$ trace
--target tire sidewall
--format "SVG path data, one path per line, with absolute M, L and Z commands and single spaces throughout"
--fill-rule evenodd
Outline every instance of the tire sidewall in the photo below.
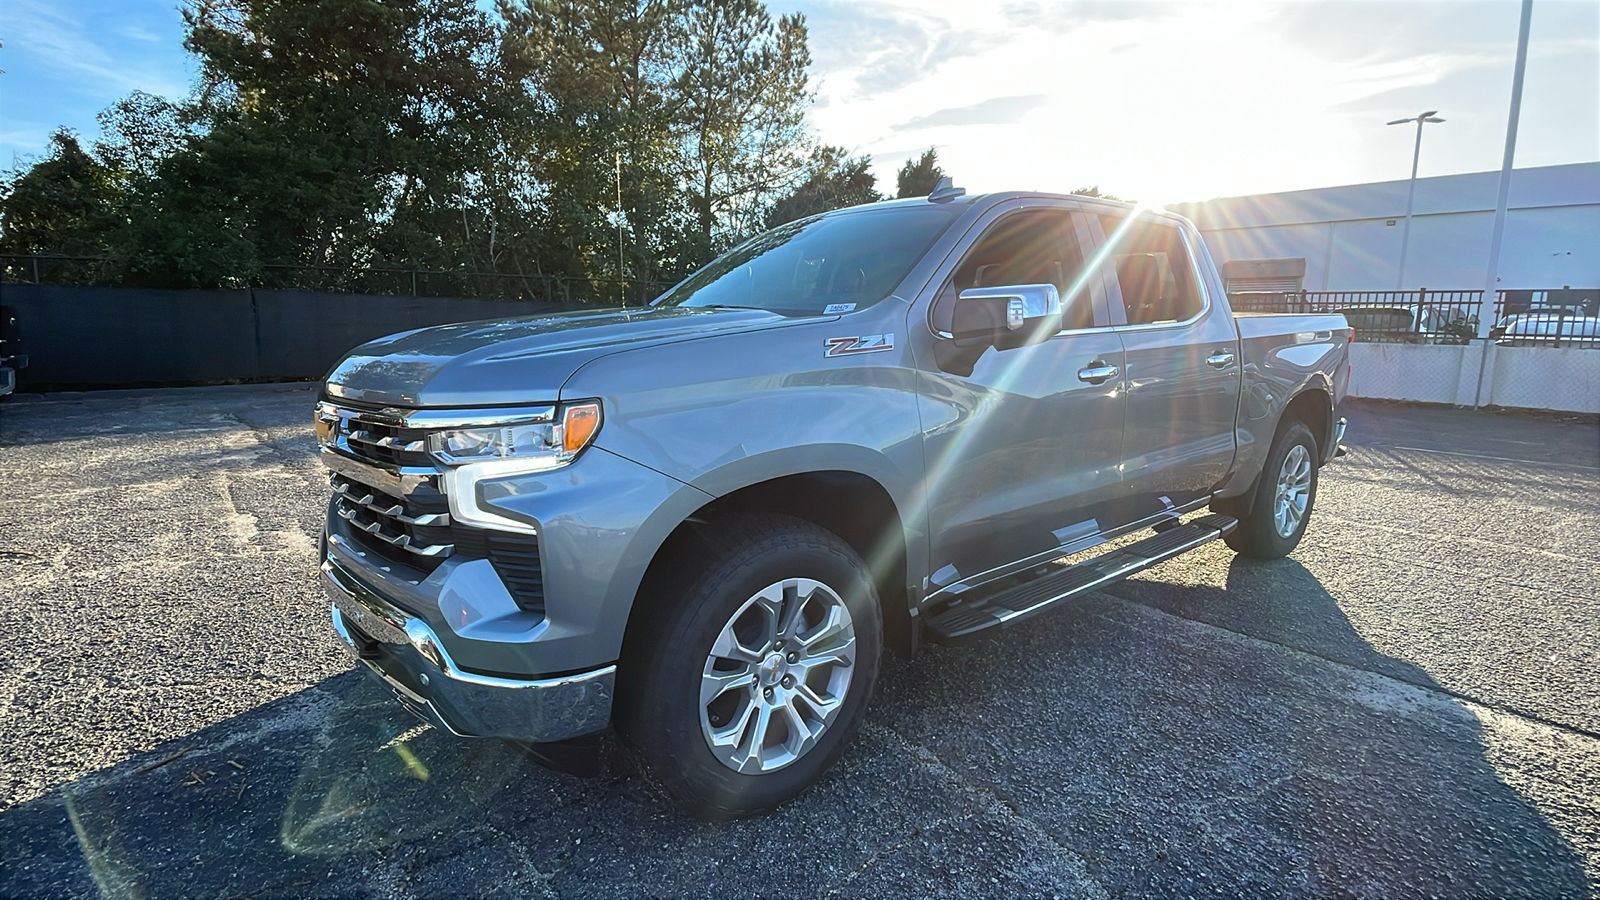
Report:
M 1298 546 L 1308 527 L 1316 503 L 1319 475 L 1319 455 L 1316 441 L 1308 428 L 1297 420 L 1282 431 L 1275 442 L 1263 471 L 1261 489 L 1252 512 L 1258 537 L 1264 549 L 1276 557 L 1286 556 Z M 1283 464 L 1291 449 L 1298 445 L 1305 447 L 1311 462 L 1311 470 L 1306 509 L 1294 533 L 1287 538 L 1278 533 L 1275 520 L 1276 491 Z
M 625 735 L 650 778 L 691 811 L 705 818 L 725 818 L 768 810 L 804 791 L 834 763 L 859 727 L 874 688 L 881 651 L 881 613 L 867 568 L 842 540 L 814 526 L 795 520 L 788 522 L 768 522 L 707 567 L 703 574 L 683 593 L 679 607 L 667 616 L 631 690 Z M 714 640 L 734 614 L 758 591 L 786 578 L 810 578 L 826 585 L 843 599 L 852 618 L 857 658 L 843 708 L 815 745 L 799 759 L 773 772 L 753 776 L 736 772 L 715 758 L 702 733 L 698 701 L 702 674 Z

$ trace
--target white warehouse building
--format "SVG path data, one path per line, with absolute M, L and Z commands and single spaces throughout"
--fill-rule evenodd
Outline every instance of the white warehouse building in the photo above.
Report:
M 1399 272 L 1408 180 L 1373 183 L 1175 204 L 1167 207 L 1195 221 L 1232 291 L 1291 291 L 1481 290 L 1485 283 L 1499 172 L 1483 172 L 1418 179 L 1405 270 Z M 1500 290 L 1539 291 L 1568 287 L 1582 291 L 1583 301 L 1592 304 L 1600 282 L 1600 161 L 1514 170 L 1498 273 Z

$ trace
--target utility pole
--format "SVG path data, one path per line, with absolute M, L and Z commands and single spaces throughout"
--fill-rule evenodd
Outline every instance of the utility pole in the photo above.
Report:
M 622 198 L 620 176 L 620 151 L 617 151 L 615 158 L 615 175 L 617 219 L 618 280 L 619 296 L 624 307 L 627 305 L 626 292 L 624 281 L 623 217 Z
M 1416 122 L 1417 132 L 1403 228 L 1402 243 L 1395 287 L 1396 291 L 1403 290 L 1404 271 L 1407 259 L 1410 232 L 1411 228 L 1415 189 L 1417 179 L 1423 126 L 1427 123 L 1441 123 L 1446 120 L 1436 117 L 1437 110 L 1420 113 L 1417 117 L 1394 120 L 1385 124 L 1393 125 Z
M 1493 364 L 1493 346 L 1487 338 L 1494 321 L 1498 280 L 1498 268 L 1502 245 L 1504 224 L 1507 211 L 1517 135 L 1531 21 L 1532 0 L 1523 0 L 1520 17 L 1518 41 L 1502 166 L 1499 178 L 1496 210 L 1493 225 L 1485 285 L 1478 314 L 1478 337 L 1483 340 L 1483 351 L 1474 403 L 1474 409 L 1482 405 L 1483 384 L 1486 372 Z

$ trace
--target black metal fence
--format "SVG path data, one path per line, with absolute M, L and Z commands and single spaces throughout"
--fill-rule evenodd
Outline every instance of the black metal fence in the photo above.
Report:
M 1477 338 L 1483 291 L 1432 291 L 1426 289 L 1415 291 L 1240 293 L 1230 295 L 1230 304 L 1239 312 L 1343 313 L 1355 331 L 1355 340 L 1364 342 L 1423 344 L 1466 344 Z M 1600 289 L 1505 290 L 1497 292 L 1488 338 L 1504 346 L 1576 347 L 1600 348 Z
M 19 389 L 33 391 L 321 378 L 351 347 L 380 336 L 432 325 L 589 309 L 592 305 L 526 300 L 365 295 L 255 288 L 239 290 L 189 291 L 10 283 L 0 285 L 0 305 L 16 317 L 20 351 L 28 355 L 30 364 L 19 372 Z
M 253 277 L 225 287 L 233 289 L 253 288 L 412 297 L 457 297 L 498 300 L 532 300 L 570 304 L 643 306 L 672 286 L 671 282 L 614 279 L 576 276 L 455 270 L 436 270 L 412 267 L 378 266 L 354 268 L 294 264 L 265 266 Z M 118 286 L 115 269 L 106 258 L 44 254 L 0 255 L 0 284 L 49 284 L 86 287 Z

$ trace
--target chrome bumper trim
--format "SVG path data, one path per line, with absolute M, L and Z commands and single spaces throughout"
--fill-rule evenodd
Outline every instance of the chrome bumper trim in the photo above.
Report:
M 1332 439 L 1330 443 L 1328 452 L 1324 455 L 1323 464 L 1325 465 L 1334 459 L 1346 455 L 1348 451 L 1342 444 L 1347 428 L 1347 419 L 1341 416 L 1335 423 Z
M 383 600 L 331 559 L 322 561 L 323 583 L 330 600 L 333 626 L 347 648 L 373 676 L 393 690 L 404 706 L 426 721 L 459 736 L 504 738 L 536 742 L 556 741 L 602 731 L 609 724 L 616 670 L 615 664 L 571 675 L 539 679 L 518 679 L 484 675 L 460 670 L 426 621 L 409 615 Z

